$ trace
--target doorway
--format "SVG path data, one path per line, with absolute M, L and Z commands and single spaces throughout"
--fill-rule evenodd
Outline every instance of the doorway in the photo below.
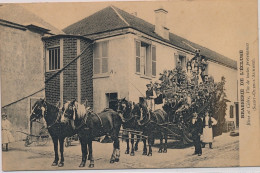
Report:
M 107 100 L 108 102 L 108 106 L 109 108 L 114 110 L 115 112 L 117 109 L 117 103 L 118 97 L 118 93 L 106 93 Z

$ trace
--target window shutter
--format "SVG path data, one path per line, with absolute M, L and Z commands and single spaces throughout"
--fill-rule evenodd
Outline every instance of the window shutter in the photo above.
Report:
M 108 58 L 102 58 L 102 73 L 107 73 L 108 71 Z
M 156 76 L 156 47 L 153 46 L 152 49 L 152 76 Z
M 102 41 L 102 73 L 107 73 L 108 71 L 108 61 L 109 53 L 108 51 L 109 47 L 109 43 L 108 41 L 104 41 L 103 43 Z
M 174 53 L 175 65 L 176 68 L 179 60 L 179 55 L 176 53 Z
M 58 67 L 58 51 L 59 50 L 55 49 L 55 61 L 54 68 L 57 69 Z
M 60 69 L 60 49 L 58 49 L 58 69 Z
M 108 57 L 108 41 L 104 41 L 106 42 L 102 42 L 102 57 Z
M 139 73 L 141 72 L 141 68 L 140 70 L 141 65 L 140 52 L 141 47 L 141 43 L 138 41 L 136 41 L 136 72 Z
M 94 74 L 99 74 L 100 72 L 100 59 L 99 58 L 95 58 L 94 61 Z
M 100 72 L 101 63 L 100 60 L 100 43 L 96 43 L 94 47 L 94 74 L 99 74 Z
M 49 70 L 52 70 L 51 66 L 52 68 L 51 64 L 52 60 L 51 62 L 52 53 L 50 49 L 49 52 Z
M 52 65 L 51 70 L 54 70 L 55 66 L 54 65 L 55 61 L 54 63 L 55 59 L 55 53 L 53 48 L 52 50 L 52 57 L 51 62 L 52 60 Z

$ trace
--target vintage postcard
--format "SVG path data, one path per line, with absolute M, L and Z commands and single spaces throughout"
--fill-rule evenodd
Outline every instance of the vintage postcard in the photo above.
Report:
M 50 170 L 70 170 L 156 168 L 195 168 L 260 166 L 259 74 L 258 35 L 258 0 L 178 0 L 174 1 L 69 2 L 43 3 L 0 3 L 1 103 L 1 112 L 2 170 L 7 171 Z

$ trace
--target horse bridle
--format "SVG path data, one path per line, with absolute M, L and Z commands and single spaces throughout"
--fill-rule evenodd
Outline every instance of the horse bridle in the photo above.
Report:
M 124 117 L 124 123 L 126 123 L 136 117 L 135 114 L 134 116 L 130 116 L 130 118 L 126 119 Z M 124 111 L 120 110 L 117 110 L 118 113 L 120 113 L 124 114 Z M 132 115 L 132 108 L 131 111 L 130 110 L 129 115 Z
M 46 119 L 47 113 L 47 105 L 45 100 L 43 103 L 43 108 L 45 109 L 44 112 L 43 116 L 46 123 L 46 125 L 48 124 L 47 123 L 45 119 Z M 52 125 L 47 126 L 47 130 L 48 129 L 52 127 L 54 125 L 58 123 L 58 115 L 56 119 L 54 122 L 55 123 L 50 124 Z

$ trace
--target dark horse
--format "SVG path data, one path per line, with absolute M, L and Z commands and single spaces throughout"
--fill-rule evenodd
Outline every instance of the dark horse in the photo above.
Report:
M 71 136 L 75 134 L 73 129 L 69 126 L 65 124 L 60 122 L 60 113 L 61 113 L 57 107 L 48 103 L 45 100 L 41 99 L 37 101 L 36 102 L 33 107 L 31 116 L 30 117 L 30 121 L 41 120 L 39 119 L 44 118 L 45 122 L 46 122 L 48 131 L 52 138 L 52 139 L 54 146 L 55 158 L 52 164 L 52 166 L 56 166 L 58 165 L 60 167 L 64 166 L 64 158 L 63 154 L 64 148 L 64 139 Z M 58 163 L 59 159 L 58 150 L 58 141 L 60 145 L 60 153 L 61 159 L 59 165 Z
M 160 139 L 160 147 L 158 152 L 160 153 L 164 152 L 165 154 L 167 151 L 167 132 L 168 132 L 166 128 L 164 128 L 168 123 L 169 122 L 167 113 L 164 111 L 159 109 L 154 111 L 153 112 L 148 110 L 147 105 L 145 100 L 144 100 L 139 103 L 132 106 L 131 107 L 131 103 L 124 99 L 122 99 L 118 101 L 118 111 L 122 113 L 124 118 L 125 124 L 124 122 L 123 127 L 130 128 L 131 128 L 135 130 L 140 130 L 142 131 L 144 136 L 148 136 L 148 140 L 149 150 L 147 154 L 146 138 L 143 138 L 144 147 L 143 150 L 143 155 L 152 156 L 152 148 L 151 148 L 154 143 L 154 141 L 155 137 Z M 131 142 L 132 146 L 131 153 L 134 153 L 134 150 L 133 146 L 134 142 L 133 138 L 134 136 L 132 133 L 131 138 Z M 127 142 L 127 148 L 126 153 L 129 149 L 129 139 Z M 165 139 L 165 143 L 163 146 L 163 139 Z M 135 149 L 138 144 L 136 142 Z
M 140 140 L 141 135 L 136 135 L 136 142 L 134 147 L 134 140 L 135 134 L 133 133 L 131 133 L 131 137 L 129 138 L 129 132 L 125 129 L 135 130 L 133 131 L 140 130 L 141 130 L 137 122 L 137 118 L 133 113 L 132 115 L 133 105 L 130 101 L 129 103 L 124 97 L 123 99 L 119 99 L 117 102 L 117 112 L 122 115 L 123 119 L 124 119 L 123 126 L 124 131 L 123 136 L 126 140 L 127 146 L 125 153 L 125 154 L 129 154 L 130 147 L 129 146 L 129 139 L 132 139 L 131 140 L 131 150 L 130 155 L 133 156 L 134 156 L 134 151 L 137 151 L 138 149 L 138 144 Z M 147 150 L 144 150 L 143 155 L 147 155 Z M 145 140 L 147 139 L 143 138 L 144 145 L 145 144 L 146 144 Z M 144 148 L 146 148 L 145 146 Z
M 75 129 L 78 133 L 81 144 L 82 157 L 82 161 L 78 167 L 84 167 L 86 163 L 87 157 L 88 154 L 88 160 L 90 160 L 90 164 L 89 167 L 94 167 L 94 160 L 92 152 L 92 142 L 94 138 L 106 135 L 110 135 L 114 143 L 113 144 L 113 152 L 109 163 L 119 162 L 120 150 L 119 139 L 118 139 L 120 128 L 121 128 L 122 120 L 118 113 L 110 109 L 108 109 L 100 113 L 96 114 L 82 105 L 73 100 L 74 101 L 67 102 L 64 106 L 64 113 L 62 116 L 62 122 L 74 121 L 75 125 Z

